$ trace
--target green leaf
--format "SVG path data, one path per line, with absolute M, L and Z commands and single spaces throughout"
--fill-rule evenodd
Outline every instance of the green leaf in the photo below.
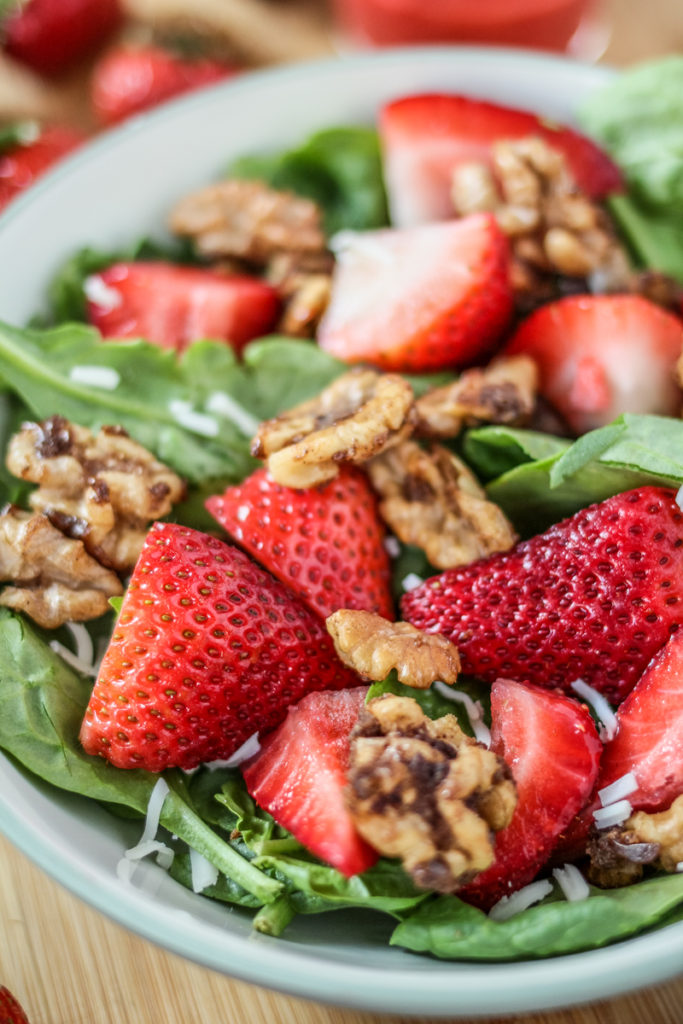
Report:
M 620 420 L 603 428 L 591 431 L 582 436 L 553 462 L 550 473 L 550 487 L 554 489 L 573 476 L 592 462 L 600 458 L 604 453 L 608 451 L 623 433 L 626 428 L 624 421 Z
M 567 902 L 554 895 L 542 903 L 502 922 L 493 921 L 486 914 L 464 903 L 455 896 L 442 896 L 425 903 L 396 927 L 390 943 L 444 959 L 508 961 L 568 954 L 596 948 L 636 934 L 665 921 L 672 912 L 683 905 L 683 875 L 653 878 L 621 889 L 607 890 L 591 889 L 590 897 L 584 901 Z
M 638 265 L 643 268 L 658 270 L 683 282 L 683 225 L 679 217 L 672 217 L 669 211 L 660 212 L 646 206 L 629 195 L 616 195 L 609 198 L 607 202 L 608 207 Z
M 39 123 L 30 119 L 23 119 L 0 125 L 0 154 L 17 146 L 30 144 L 40 137 L 41 132 Z M 7 7 L 12 5 L 16 6 L 17 0 L 0 0 L 0 19 L 4 17 L 3 4 Z
M 21 423 L 28 418 L 28 410 L 24 403 L 10 393 L 0 391 L 0 451 L 5 452 L 11 436 L 20 429 Z M 4 458 L 0 462 L 0 508 L 8 503 L 19 504 L 24 504 L 33 486 L 14 477 L 7 469 Z
M 300 146 L 282 153 L 243 157 L 231 165 L 229 172 L 232 177 L 261 180 L 277 189 L 288 190 L 316 201 L 323 211 L 326 232 L 330 235 L 341 229 L 364 230 L 388 225 L 388 217 L 378 137 L 375 131 L 364 127 L 339 127 L 318 132 Z
M 493 479 L 526 463 L 531 463 L 552 458 L 562 453 L 571 446 L 571 441 L 538 432 L 501 426 L 489 426 L 469 430 L 466 434 L 463 449 L 464 456 L 481 480 L 486 481 Z
M 220 874 L 215 884 L 208 887 L 202 891 L 202 895 L 208 898 L 222 902 L 254 909 L 264 906 L 263 901 L 237 884 L 233 879 L 228 877 L 224 874 Z M 189 890 L 193 891 L 191 862 L 189 853 L 176 849 L 173 861 L 169 870 L 171 877 Z M 275 900 L 270 906 L 276 905 L 280 897 Z

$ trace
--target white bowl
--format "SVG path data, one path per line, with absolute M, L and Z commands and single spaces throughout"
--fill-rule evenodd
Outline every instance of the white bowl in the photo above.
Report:
M 232 158 L 245 153 L 273 149 L 302 140 L 314 129 L 344 123 L 371 122 L 383 101 L 412 91 L 453 90 L 521 106 L 569 121 L 577 103 L 610 76 L 607 70 L 519 51 L 437 48 L 386 52 L 253 74 L 176 102 L 98 139 L 59 167 L 11 207 L 0 221 L 0 318 L 21 325 L 38 310 L 52 275 L 67 255 L 86 243 L 110 249 L 150 232 L 159 233 L 171 204 L 186 192 L 219 176 Z M 595 1000 L 661 981 L 679 972 L 683 959 L 683 922 L 597 951 L 533 962 L 465 964 L 441 962 L 386 946 L 389 929 L 383 916 L 349 912 L 297 919 L 281 940 L 252 934 L 249 917 L 194 895 L 151 867 L 149 881 L 159 888 L 155 896 L 117 881 L 115 868 L 125 846 L 132 845 L 139 832 L 87 800 L 51 790 L 23 775 L 10 760 L 0 755 L 0 829 L 26 854 L 63 885 L 122 924 L 166 948 L 216 970 L 258 984 L 320 1001 L 394 1013 L 456 1017 L 538 1010 Z

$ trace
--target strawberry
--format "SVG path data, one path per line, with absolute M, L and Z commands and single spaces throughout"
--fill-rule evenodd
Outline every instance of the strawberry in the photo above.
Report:
M 209 498 L 205 506 L 226 531 L 268 570 L 298 593 L 315 612 L 326 617 L 341 608 L 363 609 L 393 620 L 389 558 L 383 544 L 384 528 L 378 515 L 376 499 L 364 473 L 352 467 L 343 467 L 336 479 L 324 485 L 304 490 L 293 489 L 276 484 L 265 469 L 259 469 L 239 485 L 230 487 L 222 494 Z
M 88 754 L 100 754 L 119 768 L 140 767 L 154 772 L 173 766 L 189 769 L 204 761 L 229 757 L 252 733 L 274 728 L 285 718 L 287 707 L 312 690 L 335 689 L 357 685 L 359 678 L 340 663 L 323 623 L 301 603 L 297 596 L 249 560 L 246 555 L 214 538 L 175 524 L 158 522 L 151 528 L 129 584 L 112 640 L 105 654 L 81 729 L 81 743 Z
M 682 396 L 675 380 L 675 367 L 683 346 L 683 325 L 677 317 L 641 296 L 624 294 L 571 296 L 543 306 L 523 322 L 505 348 L 505 355 L 529 354 L 538 365 L 540 376 L 540 393 L 560 412 L 571 429 L 578 434 L 605 425 L 624 412 L 678 416 Z
M 638 789 L 627 797 L 634 809 L 652 812 L 666 809 L 683 790 L 683 750 L 681 743 L 683 724 L 683 632 L 677 632 L 653 659 L 630 694 L 617 710 L 618 727 L 615 737 L 606 744 L 597 788 L 601 789 L 632 771 L 638 783 Z
M 99 121 L 105 125 L 119 123 L 130 116 L 155 106 L 183 93 L 215 83 L 238 73 L 238 68 L 207 59 L 188 59 L 156 46 L 133 47 L 121 46 L 113 49 L 101 58 L 94 69 L 92 81 L 92 104 Z
M 463 367 L 486 356 L 505 328 L 512 312 L 512 297 L 508 277 L 508 244 L 493 216 L 478 213 L 463 219 L 402 230 L 384 229 L 360 233 L 345 233 L 334 273 L 330 305 L 319 327 L 319 346 L 347 363 L 367 362 L 382 369 L 417 372 Z
M 30 1024 L 21 1006 L 9 990 L 5 987 L 0 985 L 0 1024 Z
M 350 744 L 349 737 L 365 698 L 367 687 L 357 687 L 339 692 L 310 693 L 290 709 L 283 724 L 263 741 L 261 751 L 242 770 L 249 794 L 300 842 L 316 855 L 349 877 L 368 869 L 377 861 L 378 855 L 357 833 L 344 799 Z
M 498 678 L 491 689 L 492 749 L 510 765 L 517 788 L 518 802 L 509 826 L 496 835 L 494 864 L 457 894 L 464 899 L 487 909 L 500 899 L 530 882 L 547 860 L 561 832 L 586 802 L 595 784 L 602 747 L 591 716 L 583 705 L 561 694 Z
M 459 647 L 463 672 L 493 682 L 499 675 L 544 686 L 567 689 L 579 677 L 618 703 L 634 686 L 650 660 L 683 621 L 683 516 L 671 490 L 647 486 L 618 495 L 582 510 L 541 534 L 518 544 L 510 550 L 446 572 L 425 582 L 402 598 L 404 618 L 426 632 L 441 632 Z
M 3 24 L 4 47 L 14 57 L 44 75 L 57 75 L 70 69 L 72 65 L 95 49 L 118 28 L 124 18 L 119 0 L 20 0 L 10 6 L 10 13 Z
M 534 114 L 456 95 L 420 94 L 389 102 L 380 113 L 379 130 L 384 156 L 385 180 L 393 224 L 404 227 L 454 216 L 451 189 L 454 168 L 463 162 L 489 162 L 492 144 L 501 139 L 517 139 L 530 135 L 537 135 L 564 154 L 580 188 L 595 200 L 622 188 L 621 176 L 616 166 L 592 141 L 565 126 L 554 124 Z
M 86 285 L 89 298 L 87 309 L 88 320 L 106 337 L 124 338 L 143 337 L 163 347 L 183 351 L 192 341 L 202 338 L 226 339 L 238 352 L 248 341 L 273 329 L 279 313 L 280 301 L 274 288 L 265 282 L 247 275 L 225 274 L 212 270 L 160 262 L 117 263 L 89 278 Z
M 71 128 L 55 126 L 43 129 L 40 134 L 34 141 L 13 145 L 0 154 L 0 210 L 4 209 L 11 200 L 31 186 L 47 169 L 72 150 L 82 143 L 84 137 Z

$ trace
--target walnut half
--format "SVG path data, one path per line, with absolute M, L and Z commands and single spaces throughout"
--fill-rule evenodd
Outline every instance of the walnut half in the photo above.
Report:
M 516 788 L 504 761 L 465 735 L 452 714 L 430 721 L 413 699 L 388 694 L 370 701 L 362 711 L 352 733 L 348 793 L 348 805 L 359 833 L 376 849 L 386 856 L 399 858 L 418 886 L 444 893 L 454 892 L 492 864 L 494 856 L 493 833 L 509 825 L 516 803 Z

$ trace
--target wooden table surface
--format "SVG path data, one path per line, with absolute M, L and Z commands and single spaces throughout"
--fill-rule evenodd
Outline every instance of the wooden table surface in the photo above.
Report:
M 384 1017 L 305 1002 L 234 981 L 184 961 L 123 930 L 61 889 L 0 837 L 0 927 L 0 983 L 12 989 L 26 1008 L 32 1024 L 224 1024 L 396 1024 L 408 1018 Z M 683 51 L 683 5 L 677 0 L 607 0 L 605 14 L 611 25 L 611 38 L 603 59 L 614 64 L 625 64 L 657 54 Z M 683 1021 L 683 977 L 666 984 L 600 1004 L 558 1012 L 506 1018 L 507 1024 L 679 1024 Z

